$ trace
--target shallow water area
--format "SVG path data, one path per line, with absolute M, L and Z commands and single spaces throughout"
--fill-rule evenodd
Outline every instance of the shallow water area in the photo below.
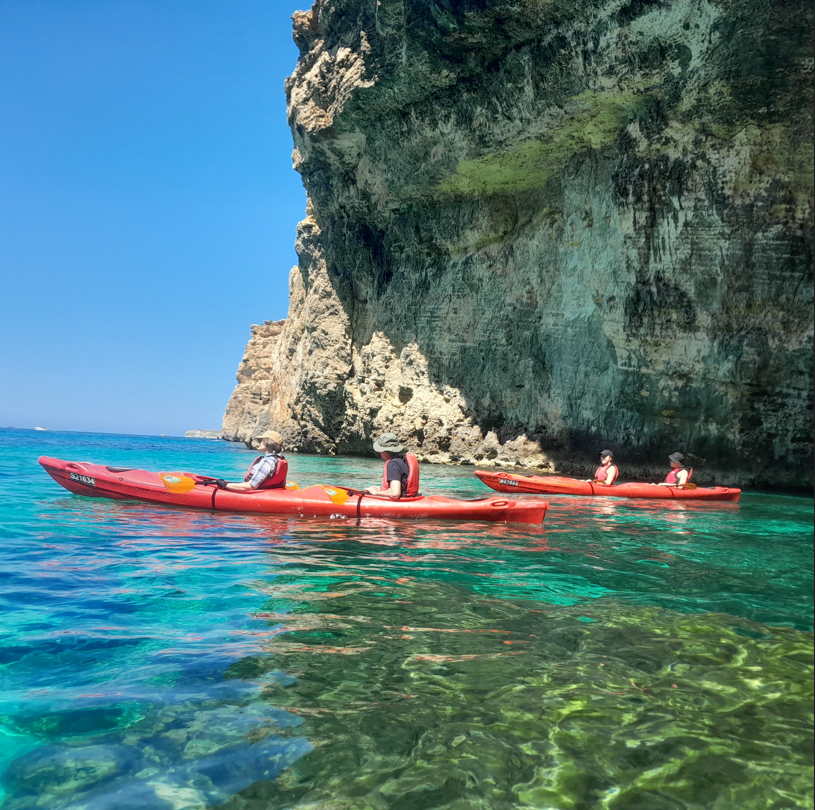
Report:
M 3 808 L 314 808 L 779 808 L 812 806 L 813 501 L 804 497 L 746 493 L 739 504 L 652 503 L 552 496 L 544 526 L 296 519 L 271 516 L 216 514 L 73 496 L 57 486 L 35 462 L 39 455 L 165 470 L 185 469 L 238 480 L 255 455 L 240 445 L 203 440 L 0 430 L 0 608 L 0 786 Z M 381 474 L 379 461 L 292 455 L 289 477 L 299 483 L 375 484 Z M 473 498 L 490 493 L 467 468 L 422 466 L 422 490 Z

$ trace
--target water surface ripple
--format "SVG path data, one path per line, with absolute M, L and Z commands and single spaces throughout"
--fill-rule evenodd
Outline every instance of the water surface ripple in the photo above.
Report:
M 4 430 L 0 432 L 0 610 L 0 794 L 3 810 L 166 810 L 183 808 L 381 810 L 492 808 L 812 808 L 813 503 L 802 497 L 747 493 L 740 504 L 645 503 L 554 496 L 544 526 L 321 520 L 202 513 L 70 496 L 35 464 L 39 454 L 167 470 L 188 469 L 236 478 L 254 456 L 242 447 L 209 441 Z M 377 481 L 376 461 L 292 456 L 290 476 L 301 484 L 343 482 L 354 487 Z M 423 490 L 473 497 L 487 493 L 468 468 L 423 467 Z

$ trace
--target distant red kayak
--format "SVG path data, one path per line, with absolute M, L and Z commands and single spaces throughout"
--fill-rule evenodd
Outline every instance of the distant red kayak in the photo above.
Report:
M 210 478 L 190 473 L 162 473 L 41 457 L 39 462 L 53 479 L 70 492 L 80 495 L 121 500 L 135 500 L 157 505 L 188 507 L 218 511 L 293 515 L 303 517 L 321 517 L 340 516 L 350 518 L 362 517 L 507 522 L 542 524 L 548 503 L 532 500 L 518 501 L 504 498 L 488 497 L 472 500 L 463 500 L 437 496 L 419 496 L 394 500 L 370 495 L 340 487 L 316 485 L 301 489 L 273 489 L 238 492 L 219 489 Z
M 605 486 L 570 478 L 554 476 L 526 476 L 504 472 L 476 470 L 475 475 L 484 483 L 496 491 L 511 493 L 572 495 L 673 500 L 738 501 L 741 493 L 740 489 L 720 487 L 710 487 L 684 488 L 645 483 L 627 483 Z

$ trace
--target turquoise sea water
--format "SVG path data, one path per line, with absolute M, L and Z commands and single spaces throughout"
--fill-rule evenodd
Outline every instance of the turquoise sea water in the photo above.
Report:
M 747 493 L 739 505 L 643 502 L 552 497 L 544 526 L 291 519 L 184 511 L 72 496 L 57 486 L 35 462 L 40 455 L 166 470 L 183 469 L 239 478 L 254 455 L 241 446 L 201 440 L 0 430 L 0 787 L 3 809 L 319 808 L 323 810 L 456 808 L 812 808 L 813 501 L 802 497 Z M 301 483 L 369 484 L 379 480 L 378 461 L 291 456 L 290 478 Z M 424 466 L 422 490 L 472 497 L 488 493 L 468 469 Z

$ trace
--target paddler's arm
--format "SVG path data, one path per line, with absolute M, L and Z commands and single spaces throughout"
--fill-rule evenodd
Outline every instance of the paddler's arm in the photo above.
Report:
M 252 474 L 248 481 L 240 482 L 231 482 L 226 484 L 225 489 L 232 491 L 241 492 L 256 490 L 268 479 L 270 475 L 274 475 L 277 468 L 277 462 L 271 465 L 271 469 L 269 469 L 270 465 L 263 460 L 252 466 Z
M 253 475 L 248 481 L 240 482 L 228 482 L 224 488 L 225 490 L 240 492 L 252 491 L 258 489 L 263 482 L 267 479 L 267 475 L 257 474 L 259 475 Z
M 402 489 L 401 482 L 398 478 L 390 482 L 388 488 L 376 487 L 370 487 L 364 491 L 368 493 L 382 497 L 388 497 L 392 499 L 400 499 Z
M 659 485 L 662 486 L 671 486 L 673 487 L 682 486 L 687 483 L 688 475 L 688 470 L 682 469 L 677 472 L 677 477 L 676 482 L 672 483 L 666 482 L 660 482 Z
M 249 491 L 253 489 L 250 483 L 246 482 L 236 483 L 230 482 L 225 485 L 225 490 L 236 491 Z

